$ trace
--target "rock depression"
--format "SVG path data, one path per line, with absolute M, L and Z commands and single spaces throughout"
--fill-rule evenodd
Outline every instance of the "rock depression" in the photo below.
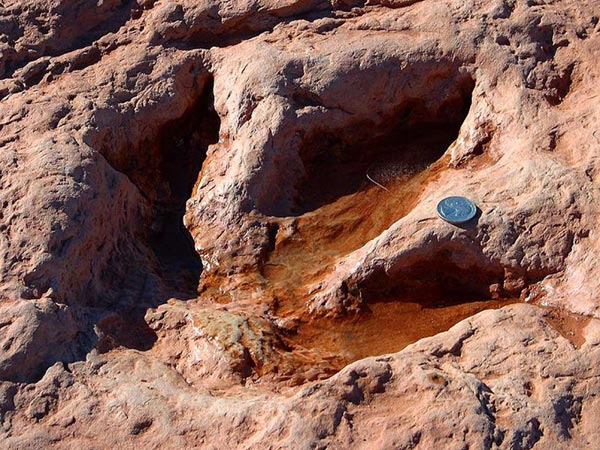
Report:
M 3 448 L 173 448 L 581 449 L 598 447 L 600 341 L 598 260 L 600 142 L 598 96 L 600 45 L 598 1 L 268 0 L 242 1 L 6 1 L 0 5 L 0 278 L 0 442 Z M 437 218 L 436 203 L 448 195 L 467 195 L 480 208 L 474 220 L 457 227 Z

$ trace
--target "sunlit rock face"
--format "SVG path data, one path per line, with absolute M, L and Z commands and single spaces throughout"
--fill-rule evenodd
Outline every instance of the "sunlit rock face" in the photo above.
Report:
M 309 0 L 200 1 L 8 1 L 0 6 L 0 447 L 9 449 L 188 448 L 423 448 L 522 448 L 585 449 L 598 447 L 597 369 L 600 365 L 598 238 L 600 111 L 598 104 L 600 5 L 597 1 Z M 457 226 L 441 220 L 435 211 L 439 200 L 452 195 L 466 196 L 478 207 L 475 218 Z

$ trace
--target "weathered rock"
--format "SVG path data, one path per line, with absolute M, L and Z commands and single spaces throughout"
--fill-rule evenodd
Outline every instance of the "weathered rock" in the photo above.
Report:
M 599 336 L 598 320 L 569 315 L 561 310 L 598 317 L 598 157 L 600 112 L 597 103 L 600 4 L 596 1 L 432 0 L 72 1 L 9 1 L 0 6 L 0 201 L 0 440 L 3 448 L 593 448 L 597 445 Z M 471 316 L 446 332 L 411 344 L 386 336 L 397 331 L 389 315 L 413 304 L 424 316 L 437 307 L 459 321 L 487 305 L 496 307 L 518 300 L 553 306 L 554 310 L 518 304 Z M 467 195 L 481 208 L 475 221 L 457 228 L 436 218 L 435 203 L 449 194 Z M 372 356 L 343 367 L 356 356 L 332 352 L 327 340 L 343 339 L 346 346 L 365 336 L 352 331 L 366 323 L 394 353 L 380 356 L 383 347 L 372 343 Z M 415 339 L 439 331 L 434 325 L 415 330 Z
M 587 248 L 596 215 L 593 184 L 582 167 L 559 156 L 571 152 L 570 139 L 556 140 L 572 128 L 575 117 L 586 116 L 579 125 L 588 138 L 581 151 L 592 151 L 595 108 L 590 97 L 597 72 L 588 40 L 577 37 L 582 27 L 593 26 L 575 10 L 560 15 L 522 6 L 482 9 L 479 16 L 471 18 L 471 6 L 459 6 L 452 17 L 423 2 L 410 11 L 374 10 L 343 22 L 331 23 L 333 30 L 323 34 L 318 27 L 331 18 L 277 28 L 269 36 L 218 51 L 223 55 L 217 66 L 234 75 L 227 78 L 228 89 L 221 88 L 216 79 L 215 103 L 223 119 L 221 129 L 222 140 L 209 155 L 196 195 L 188 202 L 187 219 L 208 272 L 217 265 L 220 271 L 247 270 L 263 257 L 273 216 L 289 216 L 305 194 L 298 189 L 303 178 L 318 177 L 302 154 L 303 144 L 315 146 L 334 135 L 341 147 L 340 166 L 357 158 L 351 147 L 356 141 L 376 142 L 373 133 L 390 134 L 390 126 L 427 127 L 464 122 L 449 151 L 450 161 L 432 177 L 424 180 L 413 208 L 398 215 L 385 232 L 338 256 L 334 271 L 314 286 L 319 292 L 310 300 L 312 311 L 343 311 L 348 293 L 356 297 L 368 295 L 369 284 L 396 286 L 415 276 L 418 265 L 440 266 L 445 261 L 450 271 L 467 270 L 474 275 L 467 288 L 482 291 L 499 284 L 507 295 L 528 296 L 528 286 L 556 277 L 560 286 L 568 286 L 568 256 L 580 246 Z M 465 194 L 473 198 L 482 210 L 477 226 L 462 230 L 434 219 L 435 203 L 448 193 Z M 593 288 L 579 294 L 574 310 L 590 314 L 595 311 Z M 222 229 L 237 226 L 240 241 L 229 247 L 223 241 L 231 236 Z M 262 221 L 254 215 L 245 225 L 239 214 L 254 209 L 267 216 Z M 472 20 L 474 26 L 440 27 L 442 16 L 449 23 Z M 555 292 L 552 302 L 571 303 L 567 293 Z M 277 44 L 289 32 L 298 36 L 285 46 Z M 572 29 L 561 26 L 565 14 L 572 15 Z M 321 187 L 323 197 L 336 187 L 326 184 Z M 378 157 L 375 149 L 363 158 L 372 161 Z M 364 168 L 349 175 L 363 180 Z M 251 52 L 262 56 L 249 62 L 245 55 Z M 385 16 L 387 25 L 371 26 Z M 510 38 L 519 42 L 519 47 L 510 46 Z M 339 36 L 344 36 L 344 47 L 339 47 Z
M 5 414 L 3 422 L 5 448 L 22 448 L 53 445 L 58 448 L 107 448 L 125 443 L 152 448 L 200 447 L 205 448 L 465 448 L 592 448 L 599 437 L 596 422 L 600 405 L 590 393 L 598 388 L 598 324 L 595 319 L 584 328 L 585 342 L 578 348 L 548 325 L 541 310 L 533 306 L 517 305 L 500 310 L 483 312 L 457 325 L 447 332 L 421 341 L 397 354 L 370 358 L 356 362 L 328 380 L 312 384 L 295 392 L 273 393 L 259 387 L 209 393 L 190 386 L 168 366 L 149 355 L 128 349 L 109 355 L 90 355 L 86 362 L 71 364 L 69 373 L 60 365 L 53 366 L 40 381 L 11 393 L 15 407 Z

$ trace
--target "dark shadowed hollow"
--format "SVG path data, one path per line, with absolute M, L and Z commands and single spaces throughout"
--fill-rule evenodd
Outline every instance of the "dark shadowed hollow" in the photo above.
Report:
M 408 178 L 424 170 L 440 158 L 455 139 L 470 108 L 474 81 L 469 77 L 458 77 L 455 86 L 448 98 L 432 106 L 419 98 L 407 98 L 402 101 L 378 124 L 364 120 L 353 123 L 342 129 L 329 129 L 317 130 L 305 139 L 300 151 L 305 174 L 296 187 L 297 194 L 291 214 L 298 215 L 311 211 L 365 187 L 367 173 L 384 183 L 388 183 Z
M 183 224 L 186 202 L 190 197 L 205 158 L 208 146 L 217 142 L 220 124 L 219 118 L 213 107 L 213 83 L 208 82 L 201 97 L 182 117 L 168 124 L 163 128 L 158 140 L 160 165 L 163 179 L 155 204 L 157 213 L 154 230 L 148 238 L 160 264 L 163 280 L 171 285 L 175 291 L 194 296 L 202 268 L 200 259 L 194 248 L 194 242 L 189 232 Z
M 153 252 L 157 263 L 156 271 L 167 292 L 159 299 L 153 294 L 145 296 L 146 288 L 144 279 L 139 300 L 130 307 L 124 307 L 102 318 L 97 324 L 103 336 L 98 345 L 99 351 L 107 351 L 119 345 L 140 350 L 149 350 L 157 339 L 153 330 L 149 328 L 144 319 L 147 308 L 156 306 L 170 297 L 193 298 L 197 297 L 197 286 L 202 270 L 201 260 L 195 250 L 193 240 L 183 221 L 186 205 L 205 159 L 208 146 L 218 140 L 220 121 L 213 107 L 213 83 L 209 80 L 195 103 L 180 117 L 162 126 L 157 137 L 150 142 L 145 142 L 140 145 L 150 151 L 150 159 L 142 152 L 136 153 L 142 157 L 127 166 L 133 170 L 124 170 L 152 205 L 152 223 L 147 227 L 145 240 Z
M 442 103 L 431 106 L 421 99 L 408 99 L 400 103 L 393 113 L 377 127 L 368 122 L 355 123 L 343 129 L 318 132 L 306 139 L 300 150 L 305 176 L 296 187 L 297 196 L 291 213 L 295 232 L 289 237 L 272 240 L 274 244 L 263 270 L 265 277 L 272 282 L 277 294 L 280 315 L 300 318 L 301 324 L 297 333 L 288 336 L 291 344 L 335 355 L 338 367 L 367 356 L 396 351 L 417 340 L 446 330 L 456 323 L 484 309 L 501 307 L 516 300 L 512 299 L 491 300 L 487 288 L 495 279 L 495 274 L 478 274 L 477 270 L 458 269 L 444 251 L 433 253 L 396 278 L 378 273 L 346 292 L 361 306 L 343 318 L 316 318 L 306 310 L 308 288 L 327 276 L 337 259 L 358 249 L 390 227 L 414 208 L 426 186 L 448 168 L 447 149 L 457 137 L 470 108 L 474 81 L 468 77 L 458 78 L 453 92 Z

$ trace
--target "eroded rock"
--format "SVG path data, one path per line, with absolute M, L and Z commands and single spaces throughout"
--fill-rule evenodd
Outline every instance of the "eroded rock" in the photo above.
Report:
M 598 323 L 561 310 L 597 317 L 597 152 L 598 6 L 596 2 L 468 1 L 146 1 L 91 2 L 5 2 L 0 8 L 0 140 L 1 144 L 0 287 L 0 440 L 5 448 L 196 448 L 593 448 L 597 440 Z M 457 228 L 435 217 L 436 201 L 450 194 L 469 196 L 481 209 L 473 222 Z M 461 321 L 449 331 L 410 344 L 394 334 L 397 322 L 385 319 L 408 310 L 424 316 L 440 308 L 453 319 L 429 326 L 407 323 L 413 341 Z M 387 337 L 351 347 L 361 324 Z M 549 311 L 530 305 L 504 306 L 517 300 L 555 307 Z M 505 307 L 468 317 L 482 308 Z

